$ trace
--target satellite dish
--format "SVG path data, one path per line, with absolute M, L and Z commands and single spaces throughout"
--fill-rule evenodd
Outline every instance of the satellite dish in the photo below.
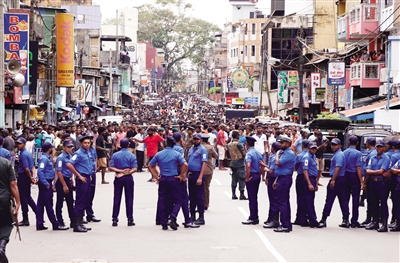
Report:
M 20 72 L 21 65 L 19 61 L 16 60 L 12 60 L 8 62 L 7 66 L 7 70 L 12 74 L 16 74 Z
M 20 73 L 15 74 L 12 78 L 13 80 L 13 85 L 18 87 L 22 87 L 25 82 L 25 76 Z

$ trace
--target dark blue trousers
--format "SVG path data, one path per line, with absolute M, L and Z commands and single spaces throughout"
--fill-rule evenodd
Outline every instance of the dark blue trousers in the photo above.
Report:
M 126 214 L 128 221 L 132 221 L 134 220 L 133 215 L 133 211 L 134 189 L 134 183 L 133 176 L 131 175 L 126 175 L 124 176 L 119 178 L 115 178 L 114 183 L 114 192 L 113 207 L 112 220 L 114 221 L 118 221 L 119 211 L 120 213 L 120 207 L 123 189 L 125 192 L 125 196 Z
M 336 180 L 334 189 L 330 188 L 331 179 L 329 182 L 327 186 L 327 194 L 325 204 L 323 211 L 323 216 L 327 216 L 326 217 L 330 216 L 331 211 L 336 197 L 338 197 L 340 206 L 342 213 L 343 216 L 348 216 L 349 214 L 349 208 L 347 200 L 348 200 L 347 195 L 347 186 L 346 177 L 344 176 L 338 176 Z
M 75 217 L 83 217 L 84 215 L 85 210 L 87 207 L 88 201 L 90 197 L 91 177 L 90 175 L 80 174 L 87 179 L 86 183 L 84 183 L 80 180 L 76 178 L 76 195 L 75 206 L 74 211 Z
M 195 213 L 196 211 L 196 207 L 199 213 L 204 213 L 204 186 L 205 176 L 203 176 L 201 185 L 197 185 L 196 182 L 198 179 L 200 172 L 190 172 L 189 175 L 188 179 L 189 183 L 189 191 L 190 209 L 190 213 Z
M 251 173 L 250 176 L 252 179 L 248 182 L 246 182 L 246 187 L 248 195 L 249 205 L 249 209 L 250 213 L 249 220 L 259 220 L 258 211 L 258 194 L 261 178 L 259 173 Z
M 166 226 L 169 215 L 170 216 L 177 218 L 181 206 L 182 200 L 182 192 L 179 179 L 172 176 L 161 176 L 159 183 L 158 193 L 159 197 L 159 214 L 160 222 L 162 226 Z M 168 204 L 169 200 L 173 205 L 170 215 L 168 209 Z M 204 199 L 203 202 L 204 205 Z
M 64 180 L 69 190 L 68 194 L 64 193 L 62 184 L 61 184 L 60 180 L 57 180 L 56 185 L 57 198 L 56 203 L 56 215 L 58 222 L 62 225 L 64 225 L 64 220 L 62 215 L 62 211 L 64 199 L 65 199 L 67 205 L 68 213 L 71 222 L 73 222 L 74 218 L 74 210 L 73 189 L 72 185 L 71 178 L 68 178 L 64 177 Z
M 385 179 L 381 176 L 384 179 L 381 181 L 375 181 L 371 180 L 370 183 L 370 194 L 371 206 L 372 210 L 371 213 L 373 217 L 375 222 L 378 222 L 381 214 L 381 218 L 387 220 L 389 215 L 388 210 L 388 206 L 387 201 L 389 193 L 389 186 Z
M 390 179 L 389 186 L 390 194 L 392 201 L 392 215 L 395 219 L 395 204 L 396 200 L 394 199 L 396 195 L 396 189 L 398 185 L 398 176 L 396 175 L 392 175 Z M 400 176 L 399 179 L 400 181 Z
M 92 173 L 90 182 L 89 195 L 88 200 L 87 198 L 86 212 L 87 218 L 91 219 L 94 215 L 93 206 L 93 202 L 95 194 L 96 186 L 96 173 Z
M 291 175 L 286 175 L 284 176 L 279 176 L 277 182 L 276 188 L 277 196 L 278 207 L 280 215 L 280 220 L 282 227 L 292 229 L 291 217 L 290 196 L 290 190 L 293 180 Z
M 398 220 L 400 220 L 400 183 L 398 183 L 395 190 L 393 196 L 392 194 L 393 208 L 393 216 Z M 399 178 L 400 180 L 400 177 Z
M 44 223 L 44 209 L 46 209 L 46 212 L 49 220 L 52 224 L 54 228 L 59 226 L 59 224 L 55 216 L 54 210 L 53 207 L 53 197 L 52 180 L 47 180 L 47 181 L 50 185 L 49 189 L 47 189 L 45 185 L 39 182 L 38 184 L 39 190 L 39 191 L 36 210 L 36 227 L 41 227 Z
M 184 181 L 180 183 L 182 194 L 182 202 L 181 206 L 183 215 L 184 215 L 185 221 L 185 223 L 190 223 L 192 222 L 192 218 L 190 217 L 189 208 L 189 203 L 188 186 L 187 181 Z M 195 220 L 194 218 L 193 220 Z
M 18 178 L 17 182 L 20 198 L 21 208 L 23 215 L 27 215 L 29 210 L 28 205 L 29 205 L 34 213 L 36 213 L 36 204 L 31 196 L 31 182 L 26 173 L 18 173 Z
M 317 216 L 315 211 L 315 207 L 314 203 L 315 199 L 315 191 L 310 191 L 306 182 L 303 185 L 304 196 L 306 213 L 307 213 L 310 226 L 314 227 L 318 225 Z M 317 178 L 313 176 L 309 177 L 311 183 L 315 189 L 317 186 L 316 180 Z
M 305 224 L 307 221 L 307 212 L 305 200 L 305 184 L 307 187 L 307 183 L 306 183 L 304 178 L 304 174 L 298 174 L 296 178 L 296 185 L 295 183 L 296 191 L 297 210 L 296 215 L 296 221 L 301 224 Z
M 278 218 L 277 215 L 279 215 L 279 211 L 277 197 L 277 191 L 272 188 L 274 181 L 275 183 L 276 176 L 269 176 L 268 174 L 267 190 L 269 201 L 269 207 L 268 220 L 270 221 L 274 219 L 274 218 Z
M 358 222 L 359 214 L 359 207 L 361 188 L 361 183 L 358 177 L 357 173 L 350 173 L 346 172 L 345 174 L 347 186 L 347 204 L 349 204 L 350 198 L 351 195 L 352 203 L 352 214 L 351 223 L 354 224 Z

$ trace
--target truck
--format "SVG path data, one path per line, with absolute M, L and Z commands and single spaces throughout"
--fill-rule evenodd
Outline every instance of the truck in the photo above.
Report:
M 258 112 L 257 110 L 247 109 L 226 109 L 225 112 L 226 119 L 239 118 L 254 118 Z

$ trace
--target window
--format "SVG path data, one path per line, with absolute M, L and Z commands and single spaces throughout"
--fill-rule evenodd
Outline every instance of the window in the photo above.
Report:
M 245 55 L 247 58 L 248 54 L 248 46 L 246 44 L 245 49 Z
M 245 26 L 245 30 L 244 34 L 247 35 L 248 28 L 248 24 L 246 22 Z
M 283 38 L 291 38 L 291 29 L 284 29 L 283 32 Z
M 238 48 L 236 48 L 236 56 L 237 58 L 239 54 L 238 53 Z
M 254 23 L 252 23 L 252 34 L 254 35 L 256 31 L 256 24 Z
M 292 44 L 291 46 L 292 41 L 290 40 L 282 40 L 282 49 L 290 49 L 288 50 L 292 49 Z
M 378 74 L 379 66 L 377 65 L 365 65 L 365 78 L 368 79 L 376 79 L 378 78 Z
M 275 50 L 279 50 L 281 49 L 281 45 L 280 40 L 272 40 L 272 49 Z
M 252 45 L 251 48 L 251 56 L 255 56 L 256 50 L 256 49 L 255 45 Z
M 234 52 L 233 54 L 234 50 L 232 48 L 231 53 L 231 57 L 234 57 Z

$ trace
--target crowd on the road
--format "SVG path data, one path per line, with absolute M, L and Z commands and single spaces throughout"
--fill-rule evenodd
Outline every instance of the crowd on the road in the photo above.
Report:
M 204 212 L 210 208 L 210 186 L 214 169 L 225 170 L 230 166 L 232 179 L 232 199 L 249 200 L 250 217 L 242 224 L 249 225 L 259 224 L 258 209 L 258 191 L 262 180 L 267 186 L 269 202 L 269 216 L 262 227 L 273 228 L 275 232 L 291 232 L 293 224 L 315 228 L 326 227 L 334 200 L 338 197 L 343 217 L 340 227 L 374 229 L 379 232 L 400 231 L 400 141 L 385 142 L 371 138 L 367 139 L 368 155 L 364 158 L 356 148 L 359 141 L 355 135 L 349 138 L 350 147 L 343 152 L 341 148 L 344 138 L 337 136 L 329 141 L 315 126 L 312 133 L 293 124 L 282 127 L 279 122 L 264 124 L 256 120 L 224 119 L 224 108 L 211 105 L 197 97 L 188 96 L 175 98 L 163 94 L 161 102 L 153 106 L 139 105 L 129 114 L 124 115 L 122 122 L 108 122 L 100 117 L 78 122 L 61 122 L 54 126 L 43 123 L 17 124 L 17 130 L 2 129 L 0 140 L 0 197 L 2 213 L 9 208 L 10 195 L 15 198 L 17 212 L 21 203 L 22 219 L 17 225 L 30 226 L 29 207 L 36 217 L 36 230 L 46 230 L 44 215 L 45 210 L 53 230 L 66 230 L 72 227 L 74 232 L 89 232 L 88 222 L 101 222 L 92 209 L 96 191 L 97 173 L 101 173 L 101 184 L 108 184 L 105 171 L 114 172 L 114 200 L 111 220 L 114 227 L 118 226 L 122 192 L 124 191 L 128 226 L 134 226 L 133 206 L 134 184 L 133 174 L 143 172 L 146 167 L 152 176 L 147 181 L 159 183 L 156 217 L 156 225 L 160 225 L 164 231 L 170 228 L 177 230 L 179 225 L 176 220 L 179 210 L 183 211 L 185 228 L 197 228 L 205 223 Z M 314 204 L 315 194 L 321 185 L 319 181 L 324 171 L 323 153 L 329 146 L 334 153 L 329 170 L 330 177 L 325 204 L 321 220 L 317 221 Z M 13 215 L 9 217 L 0 217 L 0 262 L 12 228 Z M 297 200 L 296 218 L 292 224 L 289 196 L 295 170 L 297 174 L 295 181 Z M 363 223 L 358 223 L 360 200 L 362 190 L 367 198 L 367 218 Z M 32 200 L 31 189 L 33 184 L 37 184 L 39 191 L 37 200 Z M 70 225 L 66 224 L 62 212 L 64 200 L 66 203 Z M 389 225 L 388 196 L 393 201 L 392 220 Z M 351 220 L 349 206 L 350 196 L 352 200 Z M 55 210 L 53 206 L 54 191 L 56 196 Z M 239 197 L 235 194 L 238 186 Z M 14 163 L 17 176 L 13 172 Z M 4 232 L 3 226 L 9 227 Z

